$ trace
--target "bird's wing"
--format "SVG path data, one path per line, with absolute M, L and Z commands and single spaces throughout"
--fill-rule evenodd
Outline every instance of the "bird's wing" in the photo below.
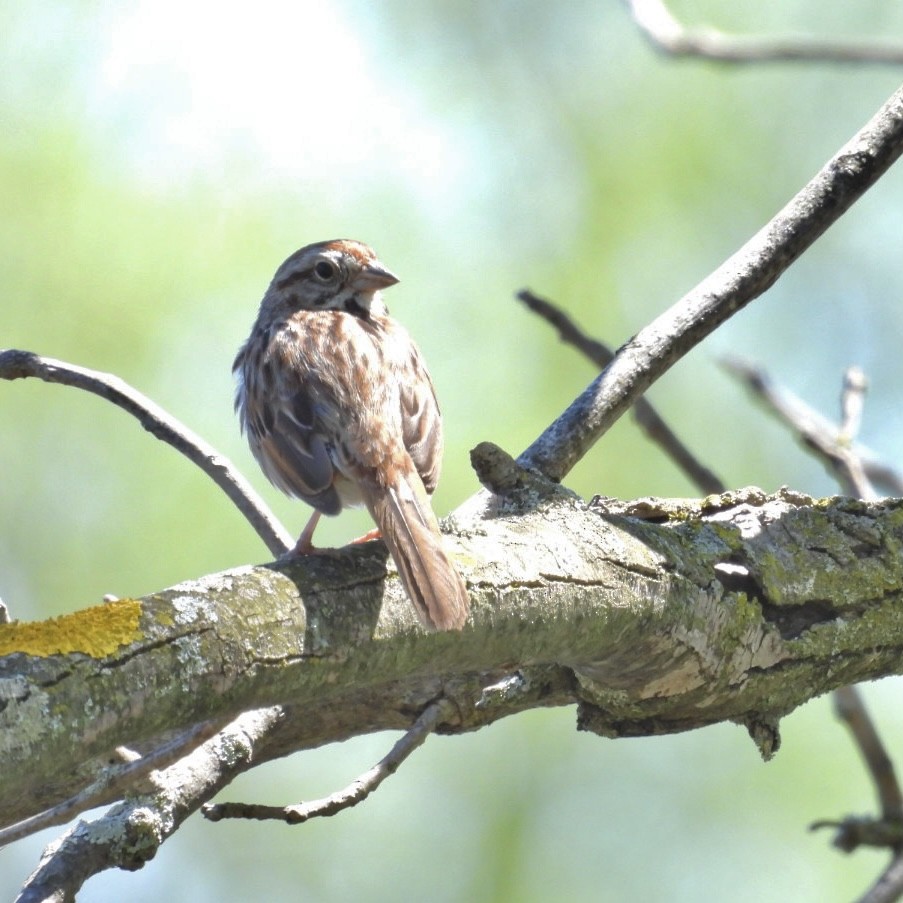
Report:
M 326 438 L 318 426 L 318 400 L 312 387 L 303 383 L 290 371 L 276 371 L 275 379 L 249 385 L 246 379 L 241 379 L 236 398 L 236 405 L 252 451 L 268 479 L 286 494 L 300 498 L 327 514 L 336 514 L 342 509 L 341 501 L 334 487 L 335 470 Z
M 409 453 L 428 493 L 432 494 L 438 482 L 441 465 L 443 443 L 440 411 L 432 383 L 425 365 L 415 347 L 414 351 L 415 365 L 420 371 L 419 377 L 404 380 L 400 387 L 400 396 L 402 415 L 403 442 Z

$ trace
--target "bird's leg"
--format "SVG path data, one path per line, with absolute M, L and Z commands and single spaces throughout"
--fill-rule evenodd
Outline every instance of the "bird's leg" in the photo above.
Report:
M 350 544 L 359 544 L 382 538 L 379 528 L 374 528 L 359 537 L 351 540 Z
M 302 531 L 293 549 L 288 553 L 288 557 L 296 557 L 305 555 L 318 554 L 329 551 L 315 547 L 312 542 L 312 538 L 321 515 L 316 509 Z M 351 540 L 350 544 L 358 544 L 381 538 L 379 528 L 373 528 L 361 537 Z
M 318 550 L 312 545 L 312 537 L 318 522 L 321 514 L 318 510 L 314 510 L 313 514 L 302 531 L 295 546 L 290 553 L 293 556 L 297 556 L 311 554 L 315 554 Z

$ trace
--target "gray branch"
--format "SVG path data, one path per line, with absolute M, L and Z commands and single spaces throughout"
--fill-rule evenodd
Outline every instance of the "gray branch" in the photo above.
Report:
M 90 392 L 110 401 L 136 418 L 144 429 L 171 446 L 195 464 L 221 488 L 253 527 L 275 557 L 293 547 L 292 538 L 247 481 L 224 456 L 218 453 L 212 446 L 159 406 L 118 377 L 21 350 L 0 350 L 0 378 L 9 380 L 30 377 L 74 387 Z
M 202 812 L 207 819 L 214 822 L 234 818 L 261 820 L 278 820 L 290 824 L 300 824 L 312 818 L 331 816 L 361 803 L 398 769 L 411 754 L 418 749 L 439 724 L 449 720 L 453 714 L 450 703 L 444 698 L 428 705 L 426 709 L 380 761 L 346 787 L 324 798 L 294 805 L 278 806 L 226 802 L 204 806 Z
M 903 671 L 903 568 L 895 551 L 903 544 L 903 501 L 814 503 L 805 497 L 748 492 L 712 497 L 704 505 L 647 500 L 618 508 L 580 502 L 564 492 L 535 508 L 473 523 L 447 539 L 472 593 L 473 619 L 462 635 L 425 635 L 377 543 L 290 565 L 240 568 L 140 599 L 119 601 L 134 608 L 134 623 L 113 625 L 120 642 L 111 650 L 37 655 L 41 638 L 32 625 L 7 624 L 0 631 L 0 689 L 5 705 L 0 712 L 0 808 L 7 824 L 61 804 L 93 782 L 117 745 L 150 745 L 161 733 L 290 703 L 299 714 L 273 723 L 253 763 L 378 729 L 407 729 L 432 700 L 450 700 L 440 732 L 469 731 L 526 708 L 579 703 L 581 726 L 606 736 L 636 736 L 688 730 L 725 720 L 746 724 L 764 755 L 776 749 L 779 719 L 807 699 L 836 687 Z M 251 765 L 227 758 L 186 803 L 193 811 L 210 797 L 203 795 Z M 72 634 L 103 632 L 108 604 L 72 615 Z M 502 680 L 508 691 L 486 694 Z
M 641 396 L 635 401 L 632 411 L 635 421 L 647 438 L 661 449 L 696 487 L 703 494 L 720 493 L 729 488 L 687 446 L 646 398 Z M 561 340 L 572 345 L 579 350 L 600 369 L 604 369 L 614 358 L 614 353 L 602 342 L 586 335 L 563 310 L 551 302 L 527 290 L 522 290 L 516 295 L 528 308 L 558 330 Z
M 813 62 L 897 65 L 903 63 L 903 45 L 878 41 L 843 41 L 804 37 L 736 36 L 711 28 L 688 28 L 672 15 L 663 0 L 625 0 L 634 20 L 650 40 L 655 48 L 673 56 L 691 57 L 715 60 L 728 63 Z
M 851 403 L 851 392 L 854 397 L 862 392 L 854 381 L 853 386 L 845 385 L 842 400 L 843 423 L 839 426 L 804 402 L 787 388 L 776 384 L 764 369 L 752 362 L 738 357 L 725 357 L 720 362 L 723 368 L 742 382 L 769 411 L 794 433 L 800 442 L 823 463 L 835 477 L 844 493 L 856 497 L 873 498 L 877 496 L 872 484 L 877 484 L 895 495 L 903 495 L 903 476 L 893 467 L 880 459 L 875 452 L 853 439 L 848 407 Z
M 569 407 L 518 459 L 522 465 L 534 468 L 560 482 L 593 445 L 644 392 L 678 360 L 733 315 L 770 288 L 785 270 L 874 184 L 903 152 L 903 87 L 895 93 L 879 111 L 765 227 L 694 289 L 625 344 L 606 368 Z
M 143 791 L 133 792 L 126 801 L 115 806 L 102 817 L 91 822 L 80 821 L 45 851 L 37 868 L 26 881 L 15 903 L 67 903 L 75 900 L 79 890 L 88 878 L 112 867 L 134 872 L 155 856 L 160 845 L 198 808 L 196 802 L 201 795 L 209 798 L 232 779 L 240 766 L 248 767 L 250 752 L 259 738 L 270 733 L 284 715 L 279 708 L 244 713 L 219 734 L 164 770 L 155 773 Z

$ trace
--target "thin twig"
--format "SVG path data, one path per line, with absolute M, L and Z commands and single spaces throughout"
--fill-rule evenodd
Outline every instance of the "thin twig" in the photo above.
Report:
M 853 687 L 844 687 L 835 691 L 834 696 L 835 713 L 847 726 L 853 737 L 873 780 L 881 806 L 883 819 L 903 821 L 903 796 L 892 763 L 857 690 Z
M 90 822 L 80 821 L 45 851 L 37 868 L 26 881 L 15 903 L 41 903 L 74 900 L 78 891 L 87 879 L 109 868 L 136 870 L 153 857 L 161 845 L 198 806 L 200 799 L 208 799 L 249 766 L 257 747 L 265 743 L 279 724 L 284 723 L 284 710 L 279 706 L 244 713 L 211 738 L 164 770 L 154 772 L 152 792 L 129 795 L 128 800 L 113 807 L 98 819 Z
M 805 37 L 781 38 L 731 35 L 712 28 L 688 28 L 675 18 L 662 0 L 625 0 L 636 23 L 657 49 L 674 56 L 699 57 L 732 63 L 767 62 L 804 62 L 894 64 L 903 63 L 903 48 L 898 44 L 858 41 L 839 41 Z
M 47 382 L 64 384 L 85 390 L 112 402 L 135 417 L 144 429 L 174 448 L 203 470 L 226 494 L 253 527 L 275 557 L 292 548 L 292 538 L 249 484 L 229 461 L 204 440 L 145 396 L 114 375 L 91 370 L 21 350 L 9 349 L 0 351 L 0 378 L 11 380 L 28 377 L 36 377 Z
M 903 496 L 903 475 L 894 467 L 875 458 L 870 457 L 872 453 L 861 446 L 857 446 L 865 473 L 872 484 L 884 487 L 888 495 L 897 496 Z
M 193 727 L 147 753 L 132 759 L 119 767 L 112 766 L 105 769 L 97 780 L 69 799 L 52 808 L 0 830 L 0 847 L 49 827 L 64 824 L 75 814 L 121 799 L 127 789 L 134 789 L 137 782 L 153 770 L 167 767 L 185 754 L 189 750 L 213 735 L 218 728 L 213 722 L 205 722 Z
M 632 409 L 635 420 L 650 441 L 658 445 L 674 462 L 694 485 L 704 494 L 719 494 L 726 490 L 726 485 L 687 448 L 645 397 L 639 397 Z M 537 314 L 558 330 L 559 336 L 563 341 L 574 346 L 602 370 L 614 357 L 614 353 L 605 344 L 586 335 L 561 308 L 546 299 L 540 297 L 528 290 L 522 290 L 516 295 L 531 311 Z
M 687 295 L 626 343 L 607 367 L 568 408 L 517 460 L 524 466 L 533 467 L 551 479 L 561 481 L 590 448 L 645 391 L 678 360 L 732 316 L 773 285 L 783 272 L 836 221 L 903 154 L 903 91 L 901 87 L 876 114 L 781 211 L 758 234 Z
M 874 884 L 860 899 L 859 903 L 890 903 L 903 896 L 903 796 L 890 759 L 858 691 L 852 685 L 834 690 L 834 704 L 837 715 L 848 727 L 872 778 L 881 805 L 881 816 L 877 818 L 847 817 L 841 820 L 820 820 L 810 825 L 810 829 L 835 828 L 834 846 L 849 853 L 861 846 L 889 848 L 894 854 L 888 866 Z M 764 370 L 738 359 L 722 361 L 724 367 L 743 380 L 751 390 L 801 438 L 809 449 L 829 465 L 842 485 L 852 494 L 862 498 L 874 498 L 875 493 L 865 474 L 865 467 L 852 443 L 859 430 L 867 381 L 860 368 L 850 368 L 845 372 L 841 396 L 841 426 L 837 427 L 788 391 L 776 388 Z
M 366 799 L 386 778 L 395 773 L 400 766 L 453 711 L 454 707 L 448 700 L 440 699 L 427 707 L 410 728 L 395 744 L 385 757 L 345 788 L 327 797 L 307 803 L 287 806 L 271 806 L 255 804 L 233 803 L 208 804 L 202 808 L 202 814 L 211 821 L 236 818 L 260 820 L 278 820 L 290 824 L 298 824 L 315 817 L 327 817 L 354 806 Z
M 864 407 L 865 396 L 868 386 L 868 382 L 864 372 L 860 367 L 852 366 L 845 371 L 841 393 L 841 424 L 838 433 L 839 439 L 846 443 L 852 443 L 859 433 Z
M 811 826 L 812 830 L 824 827 L 836 828 L 834 845 L 847 853 L 865 845 L 892 849 L 893 855 L 888 865 L 876 881 L 859 899 L 858 903 L 892 903 L 903 897 L 903 796 L 892 763 L 858 692 L 852 686 L 834 690 L 835 710 L 838 716 L 849 728 L 874 783 L 881 807 L 881 817 L 876 819 L 849 817 L 838 822 L 826 820 L 817 822 Z
M 847 495 L 874 501 L 878 496 L 869 478 L 869 470 L 864 462 L 865 456 L 872 454 L 865 449 L 848 441 L 843 431 L 788 390 L 776 386 L 766 372 L 756 365 L 736 357 L 722 359 L 721 366 L 736 377 L 798 436 L 800 440 L 828 466 Z

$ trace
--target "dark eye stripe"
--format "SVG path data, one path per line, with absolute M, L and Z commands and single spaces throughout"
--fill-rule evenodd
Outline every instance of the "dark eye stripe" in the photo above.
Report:
M 312 269 L 293 271 L 275 283 L 275 287 L 286 294 L 299 285 L 304 285 L 304 294 L 310 296 L 313 289 L 322 288 L 323 292 L 315 297 L 310 297 L 310 303 L 319 306 L 324 304 L 332 297 L 335 290 L 331 282 L 328 287 L 324 285 L 321 280 L 315 276 Z
M 308 274 L 308 271 L 296 271 L 291 272 L 281 279 L 276 282 L 276 288 L 282 290 L 286 290 L 303 281 Z

